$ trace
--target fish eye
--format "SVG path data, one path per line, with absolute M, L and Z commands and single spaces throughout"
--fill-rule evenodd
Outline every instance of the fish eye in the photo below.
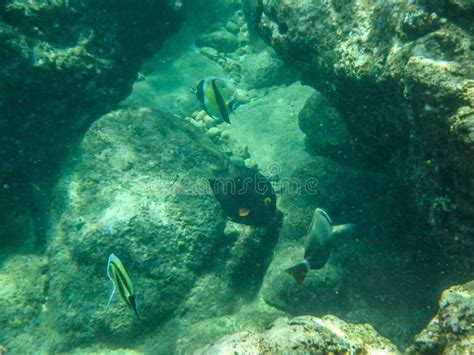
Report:
M 271 205 L 272 201 L 273 200 L 269 197 L 265 197 L 264 202 L 267 207 Z

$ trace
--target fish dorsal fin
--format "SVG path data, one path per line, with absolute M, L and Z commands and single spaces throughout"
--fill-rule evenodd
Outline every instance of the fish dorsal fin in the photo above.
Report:
M 316 223 L 317 215 L 317 209 L 314 210 L 313 215 L 310 223 L 307 229 L 306 235 L 308 236 L 310 235 L 314 225 Z
M 332 225 L 333 222 L 332 221 L 328 214 L 324 209 L 320 208 L 319 207 L 319 211 L 320 211 L 322 216 L 328 221 L 328 223 Z

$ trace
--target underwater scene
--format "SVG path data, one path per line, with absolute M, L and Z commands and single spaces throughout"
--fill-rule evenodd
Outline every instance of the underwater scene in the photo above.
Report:
M 0 354 L 474 354 L 474 0 L 0 0 Z

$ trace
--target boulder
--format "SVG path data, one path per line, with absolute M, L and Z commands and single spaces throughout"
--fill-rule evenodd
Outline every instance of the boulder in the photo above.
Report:
M 278 58 L 273 50 L 269 49 L 265 49 L 257 53 L 248 54 L 242 61 L 242 81 L 246 84 L 248 88 L 257 89 L 265 87 L 281 85 L 290 82 L 290 76 L 283 62 Z
M 209 47 L 214 48 L 220 52 L 234 52 L 239 46 L 237 36 L 226 30 L 222 29 L 217 31 L 203 34 L 196 41 L 197 46 L 202 47 Z
M 0 239 L 5 243 L 34 234 L 45 234 L 38 224 L 45 224 L 41 215 L 41 204 L 57 176 L 58 166 L 71 147 L 76 145 L 92 122 L 108 111 L 129 94 L 144 58 L 153 54 L 160 46 L 166 37 L 180 25 L 182 20 L 181 1 L 167 0 L 138 2 L 127 0 L 118 2 L 100 1 L 30 1 L 12 0 L 3 2 L 0 6 L 0 41 L 2 45 L 0 76 L 0 157 L 0 190 L 1 220 L 5 220 L 19 231 L 13 235 L 0 231 Z M 21 212 L 28 209 L 34 223 L 25 235 L 20 235 L 25 221 Z
M 29 254 L 6 257 L 2 254 L 0 274 L 0 297 L 3 300 L 0 305 L 0 322 L 2 326 L 0 330 L 0 340 L 3 346 L 0 346 L 0 354 L 6 354 L 9 348 L 12 352 L 20 348 L 27 350 L 29 345 L 37 350 L 43 348 L 39 343 L 34 344 L 37 340 L 37 334 L 41 326 L 47 298 L 48 276 L 47 277 L 48 265 L 46 256 Z M 25 327 L 31 328 L 31 332 L 25 332 Z
M 399 354 L 398 349 L 388 340 L 380 336 L 369 324 L 349 324 L 333 316 L 328 315 L 322 318 L 307 316 L 302 316 L 290 319 L 283 317 L 274 321 L 267 330 L 261 332 L 251 331 L 244 331 L 224 337 L 217 342 L 193 353 L 198 354 L 225 354 L 234 353 L 245 354 L 260 353 L 264 354 L 287 353 L 352 353 L 363 354 L 382 353 Z
M 354 157 L 357 156 L 354 152 L 352 139 L 344 121 L 337 111 L 325 97 L 319 92 L 315 91 L 306 101 L 298 117 L 300 129 L 305 133 L 305 139 L 306 147 L 314 154 L 350 164 L 354 164 Z
M 198 276 L 210 268 L 217 250 L 228 244 L 224 239 L 225 218 L 218 203 L 210 191 L 207 178 L 212 175 L 211 169 L 225 166 L 226 156 L 201 131 L 186 121 L 167 114 L 143 108 L 116 111 L 106 115 L 92 125 L 78 149 L 69 162 L 55 192 L 55 211 L 64 211 L 57 216 L 48 242 L 49 274 L 48 310 L 45 315 L 46 322 L 66 340 L 70 334 L 68 346 L 81 343 L 89 343 L 103 337 L 135 336 L 143 333 L 144 327 L 150 329 L 170 318 L 191 289 Z M 107 258 L 110 253 L 116 254 L 123 262 L 135 284 L 141 318 L 139 323 L 117 292 L 106 312 L 105 307 L 111 291 L 111 284 L 106 275 Z
M 440 299 L 438 311 L 436 315 L 422 332 L 417 335 L 413 344 L 407 349 L 406 354 L 459 354 L 469 354 L 474 352 L 474 280 L 465 284 L 451 287 L 443 292 Z
M 465 20 L 472 9 L 469 1 L 420 2 L 342 1 L 298 1 L 246 0 L 244 8 L 251 24 L 286 62 L 300 71 L 303 83 L 313 86 L 327 97 L 342 117 L 353 139 L 354 150 L 365 157 L 365 167 L 377 171 L 388 171 L 410 181 L 416 193 L 417 206 L 427 222 L 431 225 L 434 238 L 451 258 L 452 265 L 467 272 L 474 267 L 474 245 L 471 238 L 474 227 L 474 173 L 473 94 L 474 52 L 471 45 L 473 39 L 470 22 Z
M 287 87 L 277 87 L 266 89 L 256 90 L 254 99 L 247 104 L 240 106 L 231 117 L 232 124 L 225 129 L 239 144 L 247 146 L 253 160 L 257 162 L 263 174 L 268 177 L 272 176 L 287 177 L 291 174 L 294 168 L 310 156 L 305 152 L 304 137 L 298 126 L 298 116 L 307 98 L 314 93 L 313 89 L 296 82 Z

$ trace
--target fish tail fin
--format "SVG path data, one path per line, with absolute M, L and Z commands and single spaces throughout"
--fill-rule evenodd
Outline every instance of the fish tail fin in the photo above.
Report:
M 285 271 L 291 275 L 295 280 L 297 284 L 297 285 L 301 285 L 305 278 L 310 268 L 310 267 L 309 263 L 305 260 L 305 261 L 301 263 L 287 269 Z
M 338 236 L 353 231 L 356 227 L 356 225 L 354 224 L 344 224 L 340 225 L 336 225 L 332 227 L 332 235 L 334 236 Z
M 228 109 L 229 113 L 231 113 L 235 114 L 235 110 L 240 106 L 240 103 L 235 99 L 231 99 L 227 104 Z

